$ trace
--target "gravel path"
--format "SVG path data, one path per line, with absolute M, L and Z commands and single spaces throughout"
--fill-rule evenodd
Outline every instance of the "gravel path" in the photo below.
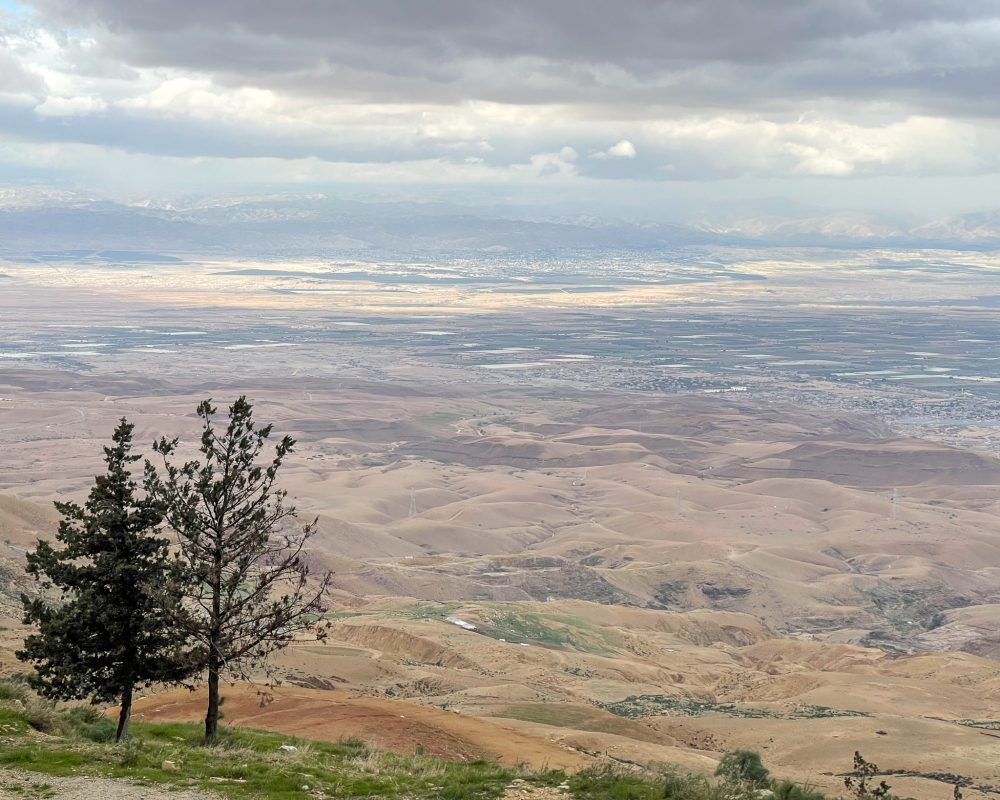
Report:
M 568 795 L 562 788 L 542 787 L 533 787 L 521 779 L 515 779 L 506 789 L 502 800 L 568 800 Z
M 126 781 L 83 777 L 66 778 L 13 770 L 0 770 L 0 800 L 105 800 L 219 800 L 221 796 L 188 790 L 180 791 L 157 787 L 140 786 Z M 516 779 L 506 789 L 503 800 L 568 800 L 568 795 L 563 788 L 534 787 L 520 779 Z
M 56 777 L 43 774 L 10 770 L 0 770 L 0 800 L 220 800 L 219 795 L 209 794 L 189 790 L 173 791 L 164 788 L 140 786 L 126 781 L 81 777 Z

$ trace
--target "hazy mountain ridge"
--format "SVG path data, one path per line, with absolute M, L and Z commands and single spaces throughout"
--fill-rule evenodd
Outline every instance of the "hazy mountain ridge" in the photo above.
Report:
M 705 220 L 686 225 L 574 214 L 534 220 L 525 211 L 434 202 L 360 202 L 315 195 L 203 199 L 178 204 L 147 200 L 128 204 L 55 192 L 5 190 L 0 197 L 0 235 L 9 254 L 82 248 L 250 253 L 257 255 L 314 255 L 327 252 L 416 254 L 459 253 L 543 254 L 557 249 L 595 252 L 660 250 L 693 245 L 859 247 L 944 247 L 960 249 L 992 249 L 1000 246 L 1000 212 L 984 212 L 910 225 L 860 213 L 800 218 L 769 216 L 739 218 L 722 223 Z
M 475 210 L 440 204 L 366 203 L 312 197 L 289 199 L 283 198 L 166 208 L 147 203 L 132 205 L 92 200 L 0 206 L 0 232 L 8 252 L 113 247 L 128 249 L 242 253 L 313 255 L 324 251 L 409 254 L 448 252 L 536 253 L 565 248 L 590 250 L 657 249 L 681 245 L 710 243 L 715 235 L 680 226 L 660 225 L 644 228 L 630 224 L 619 225 L 518 219 L 482 215 Z

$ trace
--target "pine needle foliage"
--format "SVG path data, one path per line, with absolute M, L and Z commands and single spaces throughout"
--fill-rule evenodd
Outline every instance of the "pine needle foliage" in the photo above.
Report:
M 153 499 L 141 496 L 129 469 L 140 457 L 132 453 L 134 426 L 123 418 L 113 433 L 112 445 L 104 448 L 107 473 L 97 477 L 84 507 L 67 501 L 54 504 L 63 518 L 56 534 L 56 545 L 42 540 L 27 558 L 27 571 L 38 580 L 43 593 L 34 597 L 22 595 L 26 623 L 37 626 L 37 633 L 28 636 L 16 657 L 33 664 L 35 671 L 28 681 L 44 697 L 56 699 L 88 699 L 95 703 L 119 703 L 120 710 L 116 741 L 127 737 L 133 693 L 138 688 L 155 684 L 183 682 L 193 668 L 184 636 L 178 636 L 171 625 L 178 609 L 166 590 L 170 565 L 169 541 L 157 531 L 164 514 Z
M 206 741 L 214 741 L 218 732 L 221 678 L 244 679 L 267 667 L 268 657 L 308 631 L 322 637 L 317 621 L 325 611 L 324 598 L 331 580 L 328 573 L 313 578 L 305 549 L 315 530 L 315 523 L 299 526 L 286 492 L 275 487 L 279 469 L 296 442 L 289 436 L 280 439 L 269 458 L 265 453 L 273 426 L 256 426 L 251 403 L 242 396 L 230 407 L 225 427 L 216 427 L 217 409 L 206 399 L 196 409 L 203 426 L 197 458 L 179 461 L 180 440 L 159 439 L 153 446 L 162 459 L 162 467 L 146 463 L 146 488 L 165 511 L 167 523 L 178 536 L 177 573 L 181 579 L 177 587 L 186 611 L 176 622 L 198 645 L 207 679 L 209 700 L 205 723 Z

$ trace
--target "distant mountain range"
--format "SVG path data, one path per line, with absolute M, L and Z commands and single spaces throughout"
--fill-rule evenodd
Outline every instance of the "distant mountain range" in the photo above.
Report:
M 1000 246 L 1000 211 L 960 215 L 915 225 L 904 225 L 870 214 L 850 213 L 802 218 L 792 218 L 775 216 L 745 217 L 726 224 L 704 222 L 695 226 L 699 231 L 715 233 L 719 236 L 753 240 L 768 244 L 834 245 L 947 246 L 961 248 L 967 247 L 992 249 Z
M 201 201 L 182 205 L 148 201 L 130 204 L 83 198 L 68 193 L 40 192 L 26 195 L 0 191 L 0 251 L 9 255 L 85 249 L 143 251 L 268 257 L 359 256 L 425 257 L 443 255 L 463 257 L 548 256 L 559 254 L 666 250 L 690 246 L 937 247 L 980 250 L 1000 248 L 1000 212 L 970 214 L 906 228 L 871 215 L 848 214 L 798 219 L 775 216 L 746 217 L 722 223 L 705 220 L 685 225 L 605 219 L 589 216 L 531 219 L 496 208 L 463 207 L 444 203 L 360 202 L 320 196 L 282 196 Z

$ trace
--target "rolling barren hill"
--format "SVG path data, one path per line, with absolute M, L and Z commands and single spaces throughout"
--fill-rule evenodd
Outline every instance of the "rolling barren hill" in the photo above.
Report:
M 361 736 L 402 751 L 432 742 L 444 755 L 522 757 L 568 766 L 600 759 L 673 762 L 708 770 L 726 749 L 758 748 L 774 771 L 835 790 L 856 748 L 886 767 L 905 771 L 893 785 L 918 797 L 947 796 L 944 772 L 972 776 L 967 798 L 1000 794 L 995 720 L 1000 718 L 1000 604 L 999 463 L 987 456 L 898 434 L 874 420 L 715 397 L 618 394 L 566 388 L 343 379 L 335 389 L 306 377 L 291 392 L 280 382 L 261 379 L 253 393 L 259 416 L 300 440 L 283 478 L 305 516 L 318 515 L 320 528 L 311 557 L 335 571 L 335 625 L 331 642 L 297 644 L 280 658 L 284 686 L 265 710 L 256 695 L 234 690 L 226 719 L 316 737 Z M 148 389 L 112 375 L 91 375 L 72 390 L 47 391 L 40 373 L 5 375 L 2 442 L 7 462 L 0 499 L 5 668 L 20 635 L 15 595 L 30 585 L 19 575 L 25 547 L 56 529 L 51 499 L 81 496 L 100 467 L 100 444 L 121 414 L 137 421 L 140 442 L 168 432 L 191 436 L 195 402 L 210 392 L 219 400 L 233 391 L 172 380 Z M 150 718 L 187 718 L 196 713 L 190 697 L 170 694 L 142 704 Z
M 994 796 L 1000 789 L 995 764 L 997 745 L 989 723 L 1000 711 L 1000 672 L 993 661 L 961 653 L 893 657 L 875 649 L 777 637 L 750 616 L 726 612 L 700 611 L 669 613 L 581 602 L 437 604 L 385 599 L 340 614 L 330 642 L 295 646 L 282 657 L 283 683 L 263 705 L 256 689 L 233 688 L 225 708 L 230 722 L 319 738 L 361 737 L 380 746 L 409 753 L 421 747 L 452 757 L 489 757 L 571 767 L 605 760 L 676 763 L 693 770 L 711 770 L 722 752 L 739 747 L 754 747 L 779 772 L 835 792 L 840 785 L 837 766 L 847 766 L 855 748 L 909 776 L 893 779 L 897 788 L 916 797 L 946 796 L 950 771 L 975 778 L 971 796 Z M 204 711 L 199 697 L 182 690 L 149 698 L 138 706 L 145 720 L 195 720 Z

